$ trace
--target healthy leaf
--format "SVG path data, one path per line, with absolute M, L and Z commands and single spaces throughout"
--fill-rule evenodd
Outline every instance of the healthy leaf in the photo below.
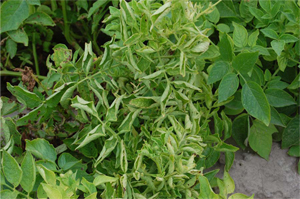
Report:
M 47 194 L 47 195 L 49 198 L 50 199 L 63 199 L 62 193 L 60 191 L 56 185 L 50 184 L 45 184 L 43 183 L 41 184 L 44 190 Z
M 295 145 L 297 146 L 293 146 L 289 149 L 288 154 L 289 155 L 295 157 L 300 157 L 300 145 Z
M 16 187 L 20 184 L 22 177 L 23 173 L 22 170 L 17 162 L 9 153 L 4 150 L 3 149 L 2 158 L 2 164 L 3 172 L 7 180 L 8 181 L 15 187 Z
M 200 194 L 198 198 L 202 199 L 211 198 L 218 199 L 219 197 L 218 195 L 214 193 L 207 178 L 201 175 L 198 177 L 200 184 Z
M 24 88 L 17 86 L 12 86 L 8 81 L 7 83 L 7 88 L 18 100 L 19 101 L 23 104 L 30 108 L 34 108 L 38 106 L 42 103 L 42 101 L 36 94 L 24 89 Z
M 141 97 L 133 99 L 129 102 L 129 104 L 138 108 L 151 108 L 150 106 L 156 103 L 152 98 L 148 97 Z
M 250 197 L 246 195 L 240 193 L 236 193 L 232 195 L 227 199 L 253 199 L 254 198 L 254 194 L 251 196 Z
M 208 79 L 207 83 L 210 84 L 211 84 L 220 80 L 226 75 L 228 71 L 230 66 L 229 62 L 220 61 L 216 61 L 212 66 L 211 70 L 210 70 Z
M 275 39 L 275 40 L 279 38 L 278 34 L 272 29 L 267 28 L 265 29 L 261 29 L 261 32 L 267 37 L 272 38 L 270 39 Z
M 268 160 L 270 152 L 271 152 L 272 144 L 272 134 L 275 132 L 277 132 L 277 130 L 274 125 L 270 124 L 271 125 L 267 126 L 261 122 L 257 120 L 256 119 L 253 123 L 253 124 L 250 129 L 249 142 L 251 148 L 255 151 L 262 157 L 267 160 Z
M 290 34 L 284 34 L 280 36 L 279 40 L 284 41 L 286 43 L 293 43 L 299 41 L 299 38 L 296 37 Z
M 258 38 L 259 32 L 259 30 L 254 31 L 249 37 L 248 40 L 248 44 L 250 47 L 254 47 L 256 44 Z
M 273 49 L 276 53 L 279 57 L 280 56 L 282 51 L 284 50 L 285 42 L 281 40 L 277 41 L 279 40 L 273 40 L 271 43 L 271 45 Z
M 221 81 L 218 90 L 218 101 L 219 103 L 224 101 L 226 100 L 236 92 L 238 88 L 239 84 L 239 80 L 236 74 L 232 73 L 228 73 L 230 74 L 225 75 Z
M 231 62 L 233 57 L 233 48 L 230 41 L 231 39 L 227 34 L 223 34 L 223 35 L 218 45 L 219 49 L 222 59 L 222 60 Z
M 296 104 L 296 103 L 292 96 L 286 92 L 280 89 L 267 89 L 265 92 L 265 93 L 270 105 L 274 107 L 283 107 L 292 105 Z
M 98 186 L 104 183 L 111 182 L 116 182 L 117 180 L 117 178 L 104 175 L 99 175 L 94 179 L 93 184 L 96 186 Z
M 8 52 L 11 59 L 16 55 L 17 49 L 17 45 L 13 40 L 9 39 L 6 41 L 6 47 L 5 45 L 7 52 Z
M 39 173 L 45 181 L 48 184 L 55 185 L 56 183 L 56 177 L 55 173 L 44 166 L 42 165 L 37 165 L 37 169 Z
M 224 171 L 224 175 L 223 178 L 225 186 L 226 190 L 227 188 L 227 193 L 229 194 L 234 192 L 235 188 L 235 184 L 233 180 L 230 176 L 228 172 L 226 171 Z
M 235 153 L 233 152 L 225 152 L 225 170 L 228 172 L 232 166 L 235 158 Z
M 86 17 L 90 18 L 97 10 L 99 10 L 100 7 L 108 2 L 108 0 L 100 0 L 102 1 L 97 1 L 93 3 L 93 6 L 89 9 L 88 14 L 88 16 Z
M 246 52 L 245 53 L 241 53 L 236 56 L 233 60 L 232 64 L 233 68 L 240 72 L 241 73 L 245 74 L 252 70 L 258 58 L 258 52 L 254 52 L 250 53 Z
M 15 190 L 16 191 L 11 191 L 7 189 L 3 190 L 1 190 L 0 194 L 0 198 L 3 199 L 16 199 L 19 194 L 19 192 Z
M 4 32 L 12 30 L 17 30 L 22 23 L 29 15 L 29 5 L 28 5 L 26 0 L 7 0 L 9 1 L 5 1 L 1 6 L 1 34 Z
M 81 161 L 77 159 L 70 154 L 68 153 L 63 153 L 63 155 L 62 153 L 58 159 L 58 166 L 62 169 L 66 171 L 73 167 L 75 165 Z
M 25 31 L 26 30 L 21 29 L 17 29 L 17 30 L 8 31 L 7 33 L 11 39 L 17 43 L 22 43 L 26 46 L 28 46 L 28 37 Z
M 51 162 L 55 162 L 57 155 L 55 151 L 55 149 L 52 144 L 51 144 L 47 141 L 45 139 L 37 138 L 37 139 L 30 141 L 31 140 L 26 140 L 26 151 L 31 152 L 32 154 L 38 158 L 51 161 Z
M 243 26 L 234 22 L 233 23 L 234 29 L 233 33 L 233 37 L 234 45 L 236 45 L 236 46 L 241 48 L 246 46 L 248 41 L 248 34 L 246 28 Z
M 250 130 L 249 126 L 250 124 L 249 120 L 249 116 L 247 114 L 243 114 L 235 118 L 234 122 L 233 120 L 232 131 L 232 136 L 238 145 L 243 149 L 245 149 L 246 148 L 245 143 L 245 141 L 248 136 L 249 130 Z
M 282 137 L 282 148 L 286 148 L 290 147 L 294 145 L 300 145 L 300 136 L 299 132 L 300 120 L 300 116 L 298 115 L 290 121 L 285 129 L 284 129 Z
M 253 82 L 249 82 L 245 83 L 242 89 L 242 103 L 247 112 L 254 117 L 262 121 L 264 124 L 269 125 L 271 117 L 270 108 L 270 106 L 264 93 L 262 89 L 257 83 Z
M 22 168 L 23 174 L 22 179 L 20 183 L 23 189 L 28 193 L 30 193 L 32 190 L 34 186 L 36 179 L 36 171 L 35 162 L 33 157 L 30 152 L 26 152 L 26 154 L 24 157 L 23 161 L 21 165 L 21 170 Z

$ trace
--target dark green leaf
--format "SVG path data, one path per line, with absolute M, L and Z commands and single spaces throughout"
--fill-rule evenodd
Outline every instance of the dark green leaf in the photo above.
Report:
M 21 166 L 23 173 L 22 179 L 20 183 L 23 189 L 28 193 L 30 193 L 32 190 L 34 186 L 36 178 L 36 170 L 34 158 L 32 156 L 30 152 L 26 152 L 26 154 L 21 165 Z
M 234 22 L 233 23 L 234 29 L 233 33 L 233 37 L 234 45 L 241 48 L 246 46 L 248 42 L 248 34 L 246 28 L 243 26 Z
M 8 31 L 7 33 L 11 39 L 17 43 L 22 43 L 26 46 L 28 46 L 28 37 L 26 33 L 23 29 L 18 29 L 16 30 Z
M 43 12 L 35 12 L 35 13 L 29 16 L 25 21 L 25 23 L 30 24 L 38 24 L 44 26 L 55 26 L 55 24 L 51 17 L 47 14 Z
M 222 60 L 231 62 L 233 57 L 233 48 L 230 40 L 231 40 L 230 36 L 228 36 L 225 32 L 222 37 L 218 45 L 219 49 L 222 59 Z
M 265 92 L 265 93 L 270 105 L 274 107 L 283 107 L 292 105 L 296 103 L 292 96 L 286 92 L 282 90 L 278 89 L 267 89 Z
M 230 74 L 225 75 L 221 81 L 218 90 L 218 101 L 219 103 L 226 100 L 236 92 L 238 88 L 239 84 L 239 80 L 236 74 L 232 73 L 228 73 Z
M 269 125 L 271 117 L 270 108 L 270 106 L 264 93 L 262 89 L 257 83 L 253 82 L 249 82 L 245 83 L 242 89 L 242 103 L 247 112 L 254 117 L 262 121 L 264 124 Z
M 232 64 L 233 68 L 240 72 L 241 73 L 245 74 L 252 70 L 252 69 L 258 58 L 258 52 L 249 53 L 245 52 L 247 53 L 241 53 L 236 56 L 233 60 Z
M 68 153 L 63 153 L 63 155 L 62 153 L 58 159 L 58 166 L 62 169 L 66 171 L 73 167 L 74 166 L 78 163 L 79 163 L 81 162 L 70 154 Z
M 297 146 L 293 146 L 289 149 L 288 154 L 289 155 L 295 157 L 300 157 L 300 145 L 295 145 Z
M 286 148 L 290 147 L 294 145 L 300 145 L 300 133 L 299 135 L 300 118 L 298 114 L 297 116 L 290 121 L 287 126 L 284 130 L 282 137 L 282 148 Z
M 250 129 L 249 125 L 250 125 L 249 121 L 249 117 L 247 114 L 243 114 L 239 116 L 233 121 L 232 130 L 232 136 L 238 145 L 243 149 L 245 149 L 246 148 L 245 143 L 245 141 L 248 136 L 249 131 Z
M 30 140 L 26 140 L 26 151 L 30 152 L 35 156 L 38 158 L 51 161 L 51 162 L 55 162 L 57 155 L 55 151 L 55 148 L 47 141 L 43 139 L 39 138 L 31 141 Z
M 222 79 L 225 76 L 229 69 L 230 65 L 228 62 L 220 61 L 218 61 L 213 64 L 211 69 L 209 73 L 208 82 L 206 83 L 211 84 Z

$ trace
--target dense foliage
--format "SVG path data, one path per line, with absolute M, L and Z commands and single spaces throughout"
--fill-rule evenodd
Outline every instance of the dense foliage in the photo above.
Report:
M 48 198 L 197 198 L 253 198 L 238 193 L 234 194 L 235 185 L 228 172 L 233 163 L 237 147 L 227 143 L 227 139 L 233 139 L 241 149 L 251 148 L 263 158 L 268 159 L 273 141 L 280 141 L 283 148 L 290 148 L 288 154 L 299 158 L 299 71 L 299 5 L 294 1 L 257 0 L 251 1 L 166 0 L 162 1 L 141 0 L 125 1 L 81 1 L 71 2 L 41 1 L 7 0 L 1 5 L 1 34 L 5 35 L 5 47 L 0 51 L 6 62 L 2 66 L 1 75 L 20 75 L 23 80 L 17 83 L 7 82 L 7 88 L 17 101 L 12 101 L 7 97 L 1 96 L 1 166 L 1 198 L 29 197 Z M 53 45 L 53 52 L 45 61 L 48 71 L 47 76 L 39 75 L 36 47 L 42 43 L 45 53 Z M 223 152 L 226 162 L 222 179 L 215 177 L 219 170 L 206 171 L 216 164 Z M 54 44 L 55 33 L 51 27 L 57 25 L 64 31 L 65 44 Z M 36 76 L 28 65 L 31 57 L 24 62 L 24 54 L 33 54 Z M 100 49 L 97 39 L 105 34 L 109 39 Z M 32 49 L 19 49 L 18 42 L 26 45 L 31 42 Z M 85 27 L 81 36 L 77 35 L 75 27 Z M 15 64 L 19 64 L 16 72 L 9 71 Z M 82 41 L 86 41 L 84 48 L 80 47 Z M 22 62 L 13 59 L 16 55 Z

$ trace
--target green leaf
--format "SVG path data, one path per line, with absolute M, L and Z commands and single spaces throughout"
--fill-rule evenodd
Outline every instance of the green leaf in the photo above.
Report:
M 130 46 L 138 42 L 141 36 L 141 34 L 140 33 L 136 33 L 132 35 L 124 42 L 124 45 L 129 45 Z
M 16 191 L 11 191 L 7 189 L 3 190 L 3 188 L 0 193 L 0 198 L 3 199 L 16 199 L 19 193 L 19 192 L 15 190 Z
M 240 115 L 234 119 L 232 127 L 232 136 L 236 142 L 243 150 L 246 148 L 245 143 L 245 141 L 248 136 L 249 130 L 250 130 L 249 126 L 250 124 L 249 120 L 249 116 L 246 114 L 242 114 Z
M 281 116 L 278 112 L 274 107 L 271 107 L 271 119 L 270 123 L 273 124 L 284 127 L 286 127 L 286 126 L 282 118 L 281 117 Z
M 7 84 L 7 89 L 16 97 L 18 101 L 30 108 L 34 108 L 38 106 L 42 103 L 42 101 L 36 94 L 24 89 L 24 88 L 17 86 L 12 86 L 8 81 Z
M 40 6 L 41 5 L 40 0 L 27 0 L 27 3 L 30 5 L 36 5 Z
M 226 75 L 228 71 L 230 66 L 229 62 L 220 61 L 216 61 L 212 66 L 211 70 L 210 70 L 208 79 L 207 83 L 210 84 L 211 84 L 220 80 Z
M 236 56 L 233 60 L 232 65 L 234 69 L 235 69 L 241 73 L 245 74 L 252 70 L 258 58 L 259 54 L 258 52 L 254 52 L 250 53 L 248 52 L 244 52 L 246 53 L 241 53 Z
M 78 163 L 82 162 L 80 161 L 71 155 L 72 154 L 67 153 L 63 153 L 63 155 L 62 153 L 58 159 L 58 165 L 62 170 L 66 171 L 68 170 Z
M 66 45 L 62 44 L 57 44 L 53 49 L 54 51 L 53 56 L 52 54 L 51 58 L 54 62 L 56 67 L 58 67 L 62 65 L 63 63 L 67 63 L 67 62 L 71 61 L 72 57 L 72 50 L 68 49 L 68 47 Z
M 261 29 L 261 32 L 267 37 L 272 38 L 270 39 L 275 39 L 275 40 L 279 38 L 278 34 L 272 29 L 267 28 L 265 29 Z
M 42 165 L 37 165 L 37 169 L 39 173 L 47 184 L 50 184 L 55 185 L 56 183 L 56 177 L 55 173 L 44 166 Z
M 44 190 L 47 194 L 47 195 L 49 198 L 50 199 L 63 199 L 62 193 L 60 191 L 56 185 L 50 184 L 45 184 L 43 183 L 41 184 Z
M 20 108 L 18 103 L 16 101 L 12 101 L 8 98 L 4 96 L 1 96 L 0 100 L 0 104 L 2 104 L 0 108 L 1 112 L 1 116 L 4 116 L 12 113 L 16 111 Z
M 26 151 L 31 152 L 32 154 L 38 158 L 51 161 L 51 162 L 55 162 L 57 155 L 55 151 L 55 149 L 52 144 L 51 144 L 47 141 L 45 139 L 37 138 L 37 139 L 30 141 L 31 140 L 26 140 Z
M 136 110 L 135 112 L 130 112 L 126 117 L 121 124 L 118 129 L 119 130 L 119 134 L 120 133 L 130 132 L 131 130 L 132 125 L 137 116 L 140 112 L 142 110 L 138 109 L 140 110 Z
M 175 84 L 173 85 L 177 88 L 182 88 L 194 90 L 199 91 L 201 91 L 201 89 L 187 82 L 183 81 L 173 81 L 170 83 Z
M 234 192 L 235 188 L 235 184 L 233 180 L 230 176 L 228 172 L 226 171 L 224 171 L 223 179 L 224 181 L 225 186 L 227 190 L 228 195 L 229 194 Z
M 292 96 L 288 93 L 280 89 L 267 89 L 265 92 L 265 93 L 270 105 L 274 107 L 283 107 L 292 105 L 296 104 L 296 103 Z
M 147 97 L 140 97 L 138 98 L 133 99 L 128 103 L 131 105 L 135 107 L 140 108 L 146 109 L 147 108 L 151 108 L 150 106 L 156 103 L 157 102 L 152 99 L 153 98 Z
M 2 166 L 3 172 L 7 180 L 15 187 L 16 187 L 20 184 L 22 177 L 23 173 L 17 161 L 8 153 L 4 150 L 3 149 L 2 160 Z
M 83 140 L 75 150 L 76 150 L 83 147 L 93 141 L 97 139 L 102 136 L 105 136 L 105 130 L 103 125 L 101 124 L 99 124 L 86 135 Z
M 223 143 L 215 148 L 216 151 L 225 152 L 235 152 L 240 149 L 232 145 L 228 144 L 227 144 L 223 142 Z
M 262 8 L 267 12 L 270 12 L 271 10 L 271 1 L 269 0 L 259 0 L 259 3 Z
M 98 186 L 104 183 L 111 182 L 116 182 L 118 179 L 117 178 L 104 175 L 100 175 L 96 176 L 93 182 L 94 185 L 97 186 Z
M 100 0 L 102 1 L 97 1 L 93 3 L 93 6 L 89 9 L 88 14 L 88 18 L 89 18 L 98 10 L 99 10 L 100 7 L 108 2 L 108 0 Z
M 29 16 L 25 21 L 25 23 L 30 24 L 38 24 L 44 26 L 55 26 L 55 24 L 51 17 L 47 14 L 43 12 L 35 12 L 35 13 Z
M 297 146 L 293 146 L 289 149 L 288 154 L 289 155 L 295 157 L 300 157 L 300 145 L 295 145 Z
M 120 151 L 121 155 L 120 156 L 120 163 L 121 161 L 120 165 L 123 172 L 126 173 L 128 168 L 128 163 L 127 158 L 126 147 L 125 149 L 124 139 L 123 141 L 122 139 L 120 145 L 121 145 L 120 149 L 121 147 Z
M 101 152 L 95 164 L 95 166 L 96 166 L 108 156 L 115 148 L 118 142 L 116 138 L 113 136 L 110 137 L 110 138 L 105 141 L 104 147 L 103 147 Z
M 280 56 L 282 51 L 284 50 L 285 42 L 281 40 L 277 41 L 279 40 L 273 40 L 271 43 L 271 45 L 273 49 L 276 53 L 279 57 Z
M 254 194 L 251 196 L 250 197 L 246 195 L 240 193 L 236 193 L 232 195 L 227 199 L 254 199 Z
M 77 96 L 72 99 L 71 102 L 71 106 L 78 109 L 85 111 L 88 113 L 89 113 L 97 118 L 99 117 L 93 101 L 87 101 L 83 99 L 77 95 Z
M 1 6 L 1 34 L 4 32 L 18 29 L 19 27 L 22 23 L 29 15 L 29 5 L 28 5 L 26 0 L 7 0 L 9 1 L 5 1 Z
M 7 52 L 8 52 L 11 59 L 16 55 L 17 49 L 17 45 L 12 39 L 8 39 L 6 42 L 6 46 L 5 47 Z
M 293 43 L 299 41 L 299 38 L 296 37 L 292 35 L 288 34 L 284 34 L 280 36 L 279 40 L 284 41 L 286 43 Z
M 254 31 L 249 37 L 248 40 L 248 44 L 251 48 L 252 47 L 256 46 L 257 38 L 258 40 L 259 30 Z
M 67 89 L 63 95 L 62 96 L 60 100 L 60 104 L 61 104 L 63 108 L 67 109 L 70 103 L 71 99 L 72 96 L 74 92 L 77 87 L 77 84 L 74 85 Z
M 233 152 L 225 152 L 225 170 L 228 172 L 232 166 L 235 158 L 235 153 Z
M 222 60 L 231 62 L 233 58 L 233 48 L 230 41 L 231 40 L 230 36 L 228 36 L 225 32 L 222 37 L 218 45 Z
M 106 115 L 107 122 L 108 121 L 116 121 L 118 120 L 117 116 L 119 109 L 119 107 L 123 98 L 123 96 L 118 96 L 113 102 L 110 106 L 108 111 Z
M 300 116 L 298 115 L 290 121 L 285 129 L 284 129 L 282 137 L 282 148 L 286 148 L 290 147 L 294 145 L 300 145 L 300 136 L 299 132 L 300 120 Z
M 255 151 L 262 157 L 267 160 L 268 160 L 270 152 L 271 152 L 272 144 L 272 134 L 275 132 L 277 132 L 277 130 L 274 125 L 270 124 L 271 125 L 267 126 L 261 122 L 257 120 L 256 119 L 253 123 L 253 124 L 250 129 L 249 142 L 251 148 Z
M 218 101 L 219 103 L 224 101 L 226 100 L 236 92 L 238 88 L 239 84 L 239 80 L 236 74 L 232 73 L 228 73 L 230 74 L 225 75 L 221 81 L 218 90 Z
M 17 43 L 22 43 L 26 46 L 28 46 L 28 37 L 25 31 L 26 30 L 21 29 L 17 29 L 17 30 L 8 31 L 7 33 L 10 38 Z
M 236 46 L 241 48 L 246 46 L 248 42 L 248 36 L 247 29 L 243 26 L 234 22 L 233 23 L 234 29 L 233 33 L 233 37 L 234 45 L 236 45 Z
M 217 199 L 220 197 L 218 195 L 214 193 L 207 178 L 201 175 L 198 177 L 200 184 L 200 194 L 198 198 L 201 199 L 206 199 L 210 198 Z
M 28 193 L 30 193 L 32 190 L 35 184 L 36 178 L 36 171 L 35 162 L 33 157 L 30 152 L 26 152 L 26 154 L 24 157 L 23 161 L 21 165 L 21 170 L 22 168 L 23 174 L 22 179 L 20 185 L 21 183 L 22 188 Z
M 257 83 L 253 82 L 249 82 L 245 83 L 242 89 L 242 103 L 247 112 L 254 117 L 262 121 L 264 124 L 269 125 L 271 117 L 270 108 L 270 106 L 264 93 L 262 89 Z

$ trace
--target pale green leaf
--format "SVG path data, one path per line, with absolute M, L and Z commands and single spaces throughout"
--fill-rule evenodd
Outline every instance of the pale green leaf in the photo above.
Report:
M 23 161 L 21 165 L 21 170 L 22 168 L 23 174 L 22 179 L 20 185 L 21 183 L 22 188 L 28 193 L 30 193 L 32 190 L 34 186 L 36 178 L 36 171 L 35 162 L 33 157 L 30 152 L 26 152 L 26 154 L 24 157 Z
M 2 166 L 3 172 L 8 182 L 9 182 L 15 187 L 16 187 L 20 184 L 22 177 L 23 173 L 21 168 L 18 163 L 9 153 L 4 150 L 2 154 Z

